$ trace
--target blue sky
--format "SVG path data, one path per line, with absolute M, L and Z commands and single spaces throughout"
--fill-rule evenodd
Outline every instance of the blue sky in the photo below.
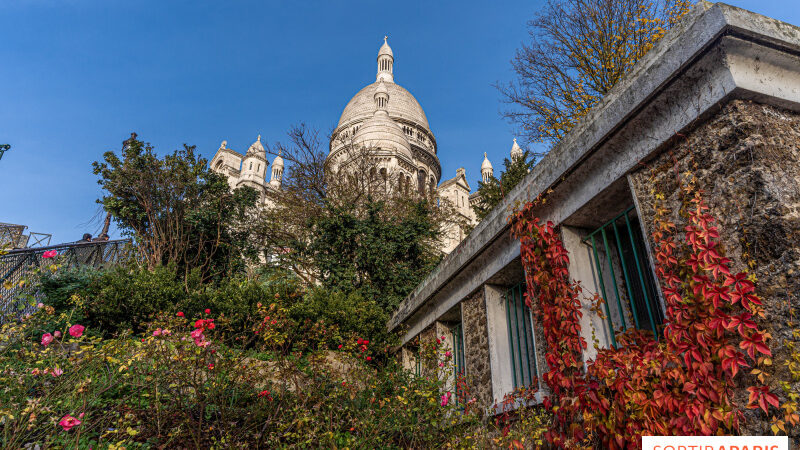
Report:
M 386 33 L 395 55 L 395 81 L 411 91 L 423 106 L 437 140 L 444 179 L 455 175 L 456 168 L 465 166 L 470 184 L 476 188 L 483 152 L 487 152 L 497 168 L 510 148 L 515 129 L 500 117 L 501 103 L 493 83 L 511 80 L 510 59 L 527 35 L 525 24 L 542 2 L 538 1 L 429 1 L 387 2 L 365 1 L 234 1 L 0 0 L 0 142 L 13 145 L 0 162 L 0 222 L 26 224 L 30 231 L 53 233 L 53 243 L 77 240 L 85 232 L 96 233 L 99 228 L 97 199 L 101 194 L 90 164 L 108 150 L 117 150 L 133 130 L 163 153 L 189 142 L 210 160 L 223 138 L 235 149 L 244 151 L 260 133 L 267 142 L 280 141 L 291 124 L 303 122 L 326 133 L 334 127 L 347 101 L 363 86 L 374 81 L 377 51 Z M 743 0 L 731 4 L 800 25 L 800 10 L 792 0 Z

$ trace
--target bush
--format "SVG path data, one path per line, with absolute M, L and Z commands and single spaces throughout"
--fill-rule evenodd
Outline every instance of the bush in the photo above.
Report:
M 472 414 L 461 415 L 453 404 L 443 406 L 438 398 L 443 385 L 439 380 L 411 376 L 393 364 L 376 365 L 370 348 L 361 341 L 350 341 L 339 351 L 313 352 L 305 348 L 302 355 L 276 356 L 265 362 L 246 352 L 230 348 L 217 340 L 222 328 L 215 325 L 219 317 L 205 314 L 199 317 L 162 317 L 148 329 L 144 339 L 132 339 L 126 334 L 112 338 L 69 335 L 71 309 L 58 314 L 47 305 L 25 321 L 5 324 L 0 332 L 0 426 L 0 448 L 17 448 L 37 444 L 46 447 L 84 448 L 113 446 L 138 447 L 276 447 L 427 448 L 442 445 L 477 423 Z M 251 335 L 256 350 L 269 352 L 275 342 L 271 333 Z M 283 323 L 258 319 L 253 325 L 263 323 L 281 333 L 293 328 Z M 42 337 L 56 334 L 46 325 L 54 321 L 66 322 L 59 335 L 43 343 Z M 261 305 L 258 317 L 275 310 Z M 78 300 L 75 308 L 83 308 L 93 303 Z
M 387 332 L 386 325 L 389 315 L 373 300 L 367 300 L 357 290 L 348 294 L 343 292 L 319 287 L 315 287 L 289 308 L 289 315 L 303 328 L 309 329 L 311 325 L 319 322 L 335 327 L 335 335 L 340 339 L 354 335 L 362 337 L 370 337 L 374 342 L 382 347 L 392 341 L 392 336 Z

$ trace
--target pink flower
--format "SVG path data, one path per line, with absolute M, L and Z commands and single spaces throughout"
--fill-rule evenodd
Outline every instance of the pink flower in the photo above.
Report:
M 441 406 L 447 406 L 451 396 L 451 392 L 447 391 L 449 392 L 447 392 L 441 396 Z
M 211 370 L 215 369 L 214 368 L 214 364 L 212 363 L 208 365 L 208 369 Z
M 62 375 L 64 373 L 62 369 L 58 368 L 54 368 L 51 373 L 52 376 L 54 377 L 58 377 Z
M 451 356 L 451 352 L 450 351 L 446 351 L 445 355 L 446 357 L 450 357 Z
M 37 308 L 43 308 L 44 306 L 44 304 L 40 302 L 38 303 L 37 304 Z
M 74 337 L 81 337 L 85 329 L 85 327 L 77 324 L 72 326 L 69 329 L 69 334 Z
M 201 339 L 203 335 L 203 330 L 200 328 L 198 328 L 194 330 L 190 333 L 190 335 L 194 340 Z
M 57 330 L 53 333 L 53 334 L 55 338 L 60 338 L 62 335 L 61 331 Z
M 162 331 L 162 335 L 167 336 L 171 334 L 171 331 L 167 329 L 163 329 Z
M 56 250 L 50 250 L 45 252 L 44 252 L 42 256 L 43 258 L 48 259 L 56 257 L 58 253 L 57 252 Z
M 440 368 L 444 367 L 444 363 L 442 362 L 440 362 L 439 365 Z
M 41 339 L 41 343 L 44 347 L 45 346 L 49 345 L 54 339 L 53 335 L 49 333 L 46 333 L 42 335 Z
M 68 431 L 72 428 L 81 424 L 81 421 L 77 418 L 70 416 L 72 415 L 66 414 L 61 420 L 58 424 L 65 430 L 63 431 Z
M 37 376 L 41 373 L 40 369 L 37 368 L 33 368 L 31 372 L 32 375 Z

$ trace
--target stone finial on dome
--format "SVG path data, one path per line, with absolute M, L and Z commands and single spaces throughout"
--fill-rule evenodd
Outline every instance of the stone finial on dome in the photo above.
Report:
M 522 149 L 520 147 L 517 142 L 516 138 L 513 139 L 513 144 L 511 149 L 510 154 L 512 161 L 522 157 L 523 153 Z
M 387 82 L 393 82 L 393 53 L 387 42 L 388 36 L 384 36 L 384 44 L 380 47 L 377 60 L 378 64 L 378 72 L 376 77 L 376 81 L 383 80 Z
M 493 167 L 488 159 L 486 151 L 484 154 L 484 158 L 483 162 L 481 166 L 481 173 L 483 182 L 486 183 L 490 180 L 493 175 Z
M 219 150 L 227 149 L 227 140 L 223 140 L 219 148 Z

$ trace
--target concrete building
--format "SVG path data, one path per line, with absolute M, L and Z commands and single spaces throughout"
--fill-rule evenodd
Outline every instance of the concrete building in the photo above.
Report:
M 270 171 L 266 152 L 261 142 L 260 134 L 257 139 L 243 155 L 227 146 L 227 141 L 223 141 L 210 163 L 211 169 L 227 176 L 229 185 L 233 189 L 243 186 L 249 186 L 259 192 L 262 203 L 266 206 L 271 205 L 274 197 L 279 194 L 284 168 L 283 158 L 279 155 L 274 160 Z M 267 172 L 271 172 L 270 180 L 266 182 Z
M 614 346 L 617 333 L 629 327 L 660 329 L 665 318 L 661 287 L 653 269 L 651 235 L 655 194 L 662 195 L 675 212 L 681 207 L 675 173 L 694 172 L 720 228 L 721 243 L 737 272 L 751 265 L 768 317 L 759 324 L 771 333 L 776 368 L 789 358 L 782 339 L 792 338 L 786 322 L 789 305 L 798 305 L 800 262 L 800 222 L 797 218 L 800 193 L 800 28 L 723 4 L 701 3 L 658 43 L 616 87 L 592 110 L 404 301 L 387 325 L 390 330 L 402 332 L 402 359 L 411 370 L 419 365 L 416 357 L 420 343 L 444 336 L 455 352 L 456 369 L 465 374 L 471 393 L 487 407 L 548 370 L 544 357 L 543 332 L 536 316 L 521 300 L 525 288 L 519 242 L 510 236 L 508 218 L 513 208 L 549 191 L 546 203 L 537 206 L 536 215 L 557 225 L 570 258 L 569 275 L 582 284 L 587 298 L 596 292 L 606 298 L 608 320 L 600 318 L 585 301 L 581 331 L 590 344 L 583 356 L 587 362 L 597 354 L 591 344 L 594 334 L 600 347 Z M 755 434 L 771 433 L 765 430 L 747 430 Z M 675 213 L 680 231 L 682 219 Z

